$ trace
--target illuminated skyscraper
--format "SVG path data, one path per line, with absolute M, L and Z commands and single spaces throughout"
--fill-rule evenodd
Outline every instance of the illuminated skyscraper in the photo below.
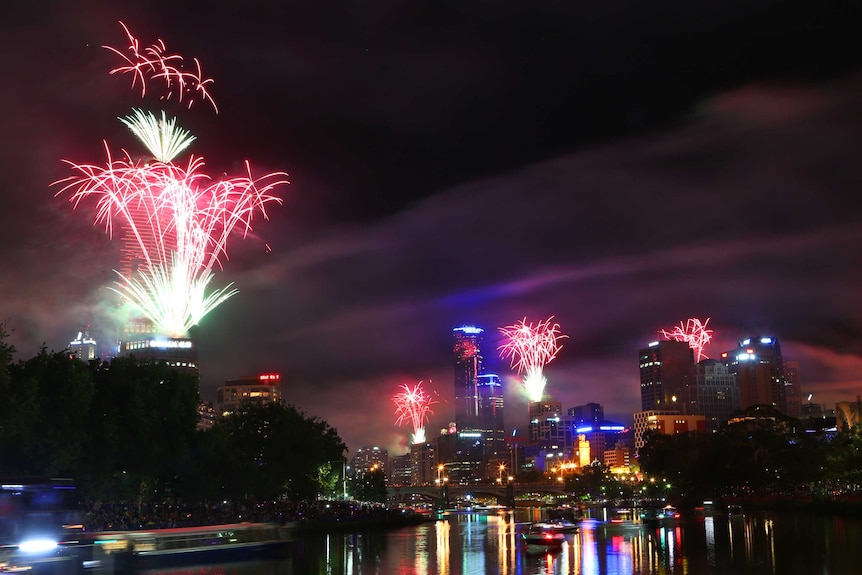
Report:
M 742 339 L 738 348 L 721 354 L 721 361 L 737 376 L 740 398 L 740 408 L 744 410 L 754 405 L 769 405 L 785 413 L 787 409 L 785 388 L 787 383 L 784 371 L 784 363 L 779 342 L 775 337 L 759 336 Z
M 675 409 L 682 413 L 689 413 L 690 393 L 696 381 L 695 372 L 694 353 L 688 343 L 667 340 L 650 343 L 648 347 L 640 350 L 639 358 L 642 411 Z
M 453 329 L 454 343 L 453 352 L 454 364 L 455 418 L 458 437 L 454 460 L 448 462 L 448 469 L 453 479 L 463 482 L 490 477 L 491 470 L 498 470 L 500 465 L 508 462 L 503 415 L 502 381 L 496 374 L 483 374 L 483 360 L 481 348 L 483 329 L 475 326 L 461 326 Z
M 97 344 L 95 340 L 90 337 L 88 330 L 89 326 L 85 326 L 84 330 L 78 333 L 76 338 L 69 344 L 70 355 L 86 362 L 96 359 L 96 348 Z
M 455 341 L 453 350 L 454 360 L 455 419 L 458 430 L 473 429 L 477 427 L 479 410 L 478 376 L 482 373 L 482 361 L 481 346 L 483 329 L 473 326 L 463 326 L 452 329 Z
M 484 462 L 486 469 L 486 479 L 489 471 L 498 470 L 500 465 L 506 465 L 508 461 L 508 451 L 505 440 L 504 411 L 504 402 L 502 388 L 502 382 L 499 376 L 495 374 L 483 374 L 478 376 L 477 388 L 479 397 L 478 424 L 478 430 L 483 434 L 484 444 Z

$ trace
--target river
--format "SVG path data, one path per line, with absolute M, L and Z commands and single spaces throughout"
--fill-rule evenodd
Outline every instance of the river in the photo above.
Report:
M 569 535 L 559 552 L 529 554 L 519 542 L 519 533 L 526 522 L 541 518 L 539 509 L 494 513 L 452 513 L 442 521 L 397 530 L 346 532 L 305 536 L 292 543 L 287 555 L 281 559 L 143 572 L 178 575 L 472 575 L 620 575 L 711 574 L 832 575 L 862 573 L 862 520 L 848 518 L 791 513 L 714 514 L 652 526 L 642 525 L 636 519 L 612 523 L 607 513 L 583 521 L 578 532 Z

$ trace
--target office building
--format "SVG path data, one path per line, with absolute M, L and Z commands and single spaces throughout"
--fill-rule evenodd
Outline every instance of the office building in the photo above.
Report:
M 474 326 L 462 326 L 453 329 L 454 344 L 453 348 L 454 368 L 455 421 L 457 439 L 455 453 L 444 461 L 451 481 L 467 483 L 489 478 L 493 475 L 492 471 L 508 461 L 505 439 L 502 381 L 496 374 L 483 373 L 482 340 L 484 329 Z
M 589 403 L 573 407 L 568 410 L 568 414 L 573 421 L 577 424 L 588 423 L 598 423 L 604 420 L 604 413 L 602 405 L 595 403 Z
M 696 381 L 694 357 L 694 353 L 687 343 L 667 340 L 653 342 L 639 351 L 641 402 L 643 411 L 671 410 L 689 414 L 690 392 Z
M 802 399 L 799 361 L 784 361 L 786 415 L 799 418 L 802 414 Z
M 508 464 L 508 453 L 505 441 L 504 410 L 504 404 L 501 378 L 495 374 L 482 374 L 477 377 L 477 388 L 479 399 L 476 430 L 482 434 L 484 454 L 483 452 L 483 460 L 485 471 L 484 475 L 486 479 L 490 478 L 489 474 L 500 466 Z
M 85 326 L 83 330 L 78 333 L 76 338 L 70 342 L 69 346 L 70 356 L 80 359 L 86 362 L 96 359 L 97 343 L 89 334 L 89 326 Z
M 721 361 L 737 376 L 740 398 L 740 408 L 744 410 L 755 405 L 769 405 L 784 413 L 787 413 L 786 390 L 786 380 L 784 372 L 784 363 L 779 342 L 776 338 L 767 336 L 758 336 L 742 339 L 737 348 L 721 354 Z
M 693 432 L 706 433 L 707 429 L 705 415 L 685 415 L 675 411 L 650 410 L 634 413 L 634 446 L 636 454 L 644 444 L 644 434 L 648 431 L 653 431 L 663 434 L 670 435 Z
M 477 429 L 479 408 L 478 376 L 482 374 L 482 355 L 481 348 L 483 329 L 473 326 L 463 326 L 452 329 L 455 341 L 453 350 L 454 361 L 455 420 L 458 430 Z
M 727 365 L 714 359 L 706 359 L 697 364 L 697 382 L 693 396 L 692 414 L 702 415 L 706 416 L 707 429 L 713 432 L 717 431 L 730 417 L 734 412 L 740 409 L 739 389 L 736 374 L 732 373 Z
M 378 468 L 384 471 L 384 475 L 387 475 L 390 468 L 388 450 L 374 446 L 363 446 L 356 451 L 349 464 L 351 475 L 367 472 L 374 468 Z
M 435 447 L 433 443 L 422 443 L 410 445 L 411 476 L 410 484 L 416 486 L 424 486 L 433 485 L 434 481 L 437 477 L 437 469 Z
M 248 402 L 263 403 L 281 403 L 282 397 L 281 376 L 277 373 L 264 373 L 256 376 L 226 381 L 224 385 L 219 387 L 217 391 L 217 397 L 215 409 L 218 416 L 224 416 L 234 411 L 242 404 Z

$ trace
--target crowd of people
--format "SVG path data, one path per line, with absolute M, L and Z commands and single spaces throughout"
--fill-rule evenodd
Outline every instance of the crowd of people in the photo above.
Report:
M 245 505 L 238 505 L 225 502 L 209 505 L 153 504 L 105 503 L 92 503 L 83 514 L 81 523 L 86 531 L 113 531 L 146 530 L 255 522 L 274 523 L 284 525 L 289 523 L 304 524 L 311 523 L 328 524 L 333 522 L 384 519 L 403 514 L 403 510 L 389 508 L 380 504 L 349 501 L 321 501 L 307 502 L 270 502 Z

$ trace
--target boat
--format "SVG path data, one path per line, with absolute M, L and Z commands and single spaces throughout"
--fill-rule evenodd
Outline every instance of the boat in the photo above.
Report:
M 561 549 L 562 546 L 566 539 L 564 533 L 548 523 L 542 522 L 529 524 L 521 533 L 521 540 L 525 545 L 528 552 L 548 552 Z
M 678 519 L 680 515 L 676 508 L 670 505 L 659 508 L 646 508 L 641 511 L 640 516 L 642 523 L 658 523 Z
M 268 523 L 238 523 L 195 527 L 132 531 L 100 532 L 89 534 L 88 542 L 92 547 L 92 556 L 88 566 L 99 568 L 117 569 L 189 564 L 217 561 L 243 559 L 276 553 L 293 539 L 293 527 Z
M 550 519 L 546 524 L 553 531 L 561 533 L 570 533 L 578 531 L 579 527 L 579 522 L 578 522 L 563 518 Z

